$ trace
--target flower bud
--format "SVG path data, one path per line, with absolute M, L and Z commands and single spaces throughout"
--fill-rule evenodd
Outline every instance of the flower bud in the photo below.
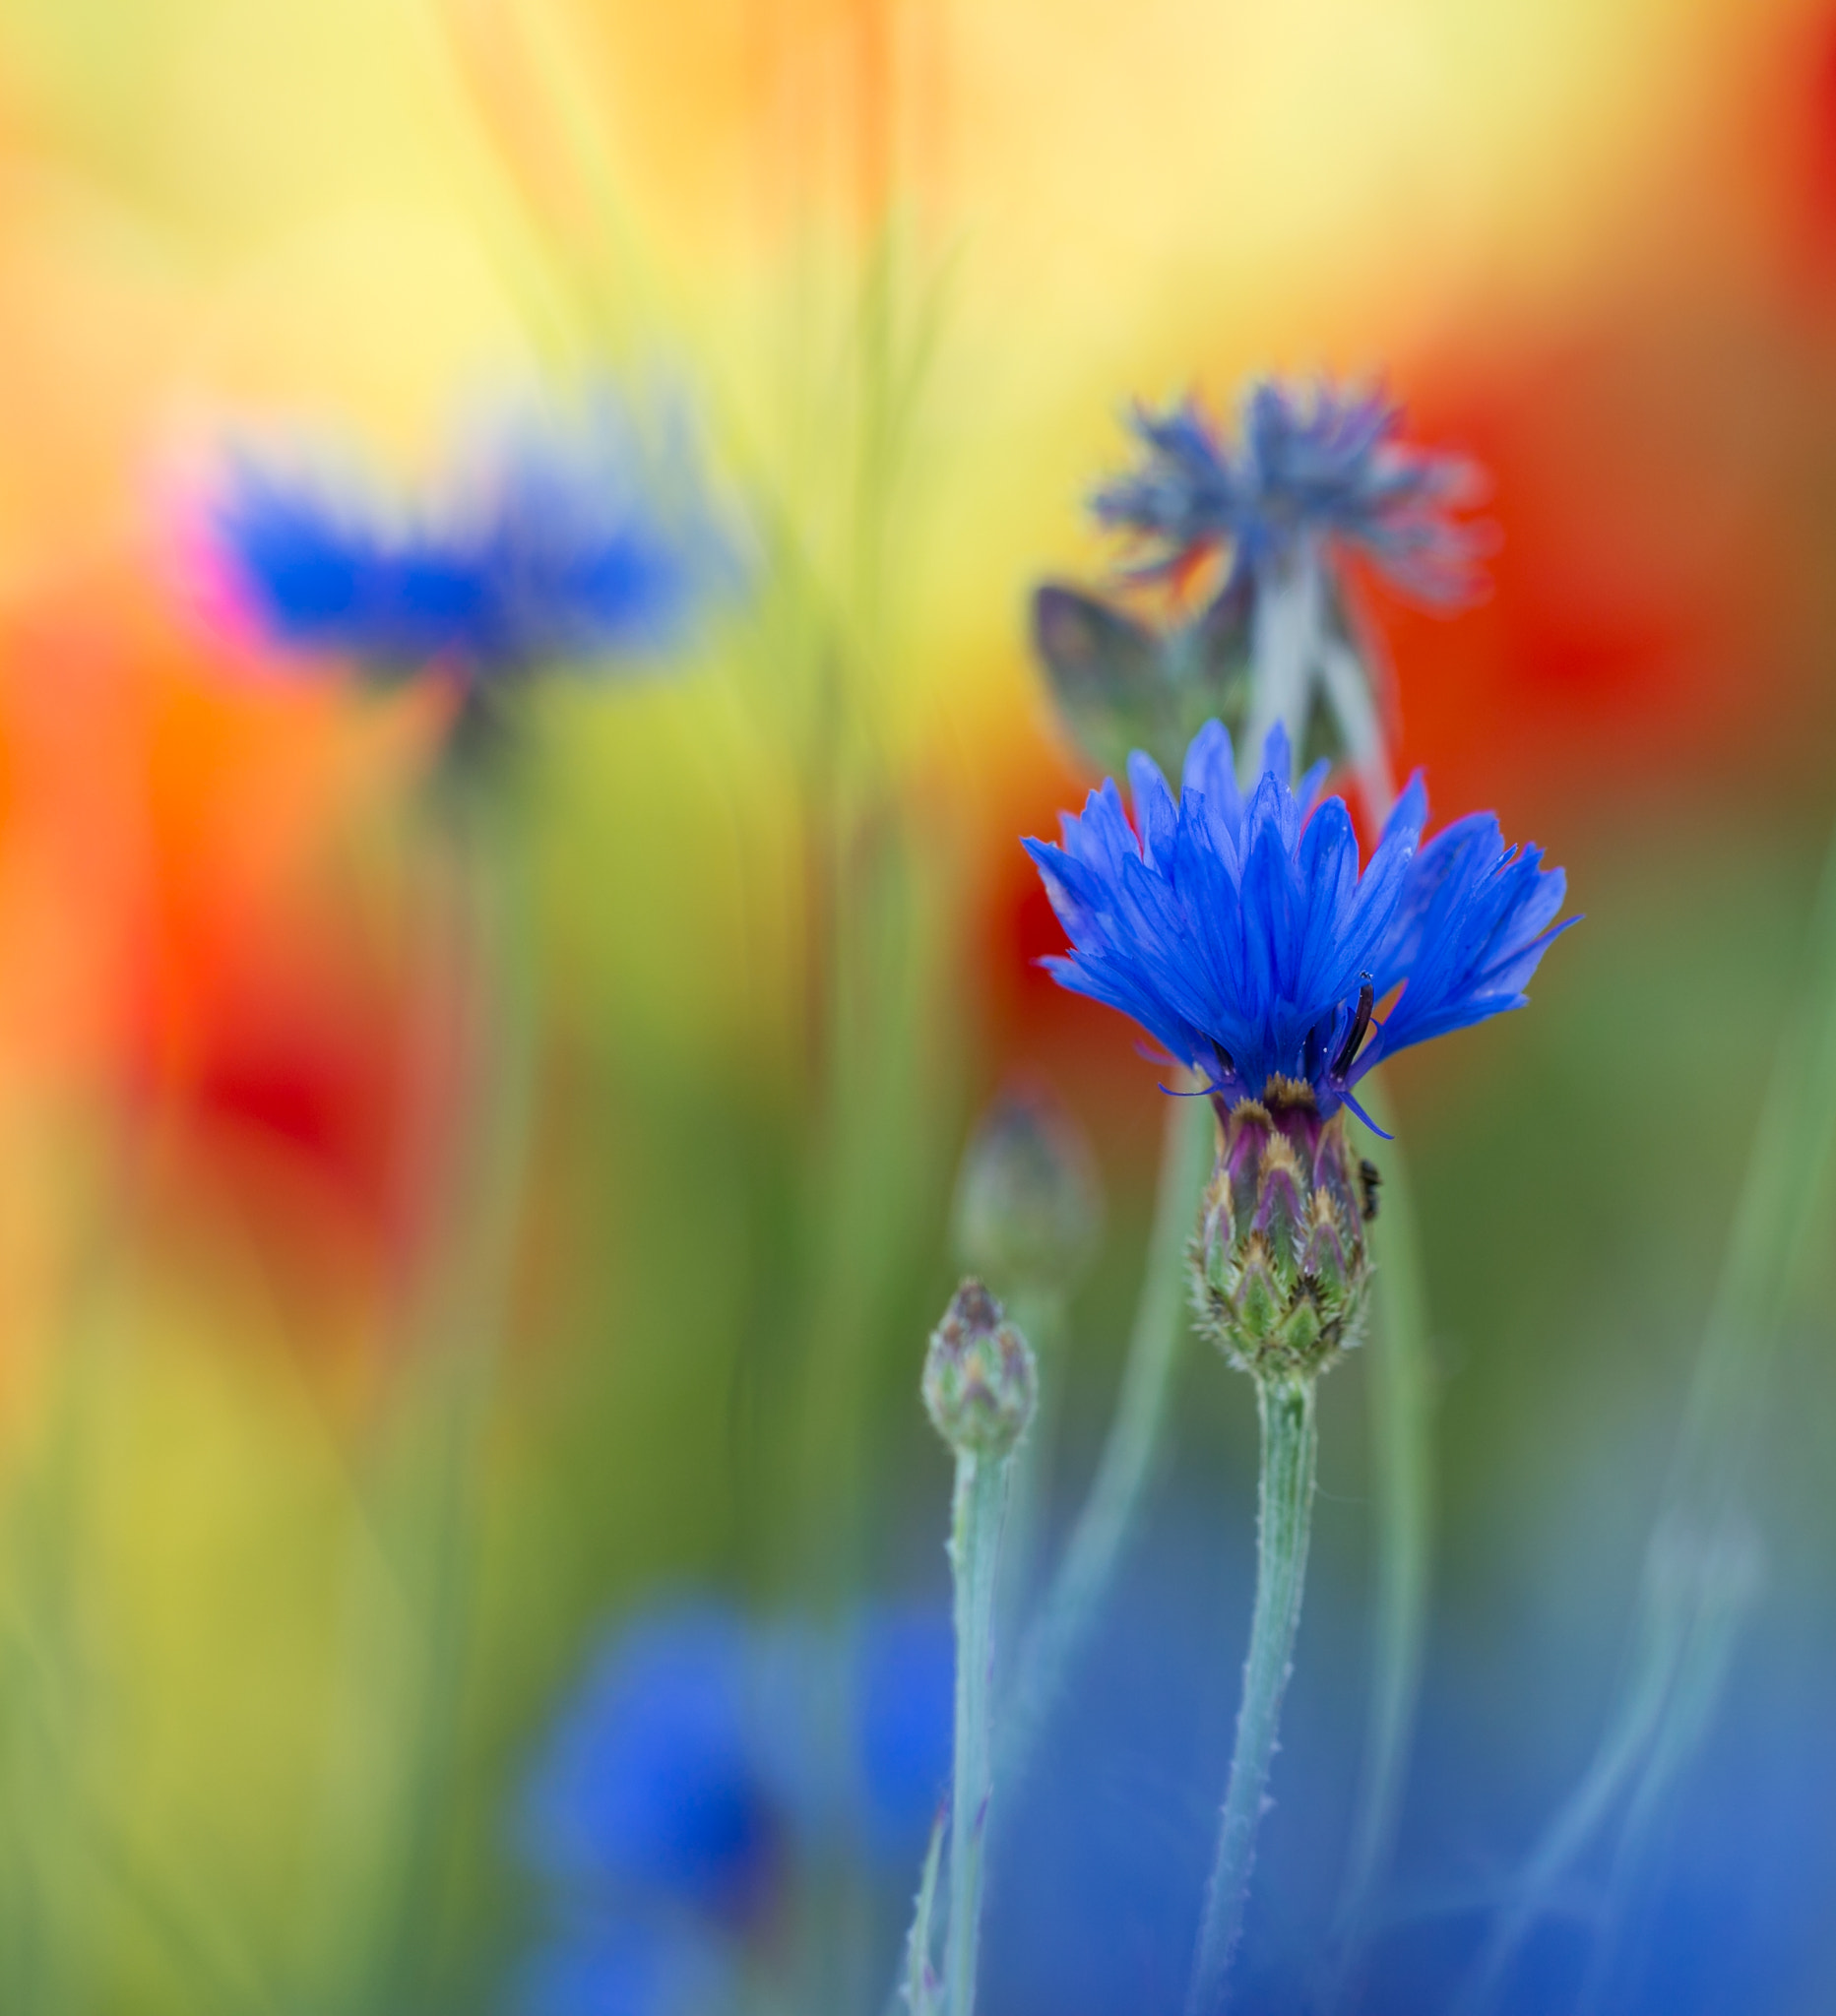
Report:
M 1038 1383 L 1033 1353 L 1016 1327 L 1004 1320 L 1001 1306 L 980 1281 L 970 1278 L 962 1283 L 930 1340 L 922 1380 L 922 1396 L 931 1419 L 946 1442 L 960 1455 L 1005 1457 L 1016 1447 L 1032 1417 Z
M 1005 1293 L 1045 1287 L 1062 1293 L 1090 1262 L 1101 1226 L 1102 1198 L 1094 1158 L 1077 1122 L 1043 1086 L 1005 1091 L 984 1116 L 965 1152 L 954 1203 L 955 1243 L 962 1261 L 977 1276 L 994 1281 Z
M 1196 617 L 1154 628 L 1124 608 L 1062 583 L 1044 583 L 1035 593 L 1032 611 L 1032 640 L 1069 737 L 1099 771 L 1121 773 L 1132 750 L 1143 749 L 1175 775 L 1191 737 L 1214 716 L 1238 729 L 1248 716 L 1251 686 L 1249 605 L 1246 595 L 1228 589 L 1208 601 Z
M 1276 1079 L 1265 1092 L 1265 1101 L 1243 1100 L 1222 1116 L 1220 1150 L 1204 1198 L 1191 1256 L 1195 1304 L 1200 1325 L 1235 1366 L 1259 1374 L 1315 1375 L 1360 1341 L 1367 1304 L 1370 1270 L 1360 1199 L 1363 1170 L 1348 1150 L 1343 1111 L 1322 1121 L 1309 1087 Z

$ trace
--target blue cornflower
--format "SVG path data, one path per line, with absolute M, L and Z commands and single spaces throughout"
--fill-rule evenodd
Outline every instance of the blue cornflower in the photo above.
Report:
M 840 1637 L 797 1624 L 751 1622 L 720 1605 L 667 1606 L 637 1618 L 603 1648 L 550 1732 L 524 1793 L 518 1834 L 523 1856 L 550 1892 L 556 1926 L 520 1975 L 519 2006 L 534 2015 L 666 2016 L 682 1980 L 718 1980 L 739 1944 L 777 1918 L 777 1908 L 809 1860 L 840 1853 L 895 1879 L 901 1896 L 946 1785 L 950 1766 L 954 1645 L 948 1615 L 914 1607 L 869 1608 Z
M 548 662 L 602 660 L 661 650 L 679 641 L 710 589 L 731 572 L 730 550 L 709 511 L 695 446 L 679 424 L 660 449 L 645 441 L 630 410 L 603 395 L 570 415 L 528 413 L 470 443 L 427 495 L 409 508 L 384 500 L 374 484 L 327 468 L 244 454 L 233 460 L 206 512 L 207 558 L 235 610 L 277 647 L 348 658 L 386 677 L 440 664 L 472 682 L 501 679 Z
M 1454 515 L 1481 491 L 1479 472 L 1465 458 L 1409 447 L 1396 439 L 1402 410 L 1381 396 L 1319 385 L 1309 401 L 1270 379 L 1253 385 L 1243 403 L 1239 445 L 1234 453 L 1194 399 L 1157 412 L 1139 408 L 1130 423 L 1146 452 L 1141 468 L 1101 487 L 1093 506 L 1104 525 L 1136 536 L 1149 551 L 1138 571 L 1148 577 L 1177 574 L 1204 555 L 1229 548 L 1232 566 L 1225 593 L 1247 591 L 1288 566 L 1303 548 L 1358 550 L 1393 585 L 1436 606 L 1451 607 L 1472 599 L 1481 586 L 1479 563 L 1489 547 L 1489 529 Z
M 1293 790 L 1289 738 L 1279 724 L 1265 742 L 1261 774 L 1247 795 L 1237 790 L 1230 735 L 1214 721 L 1190 744 L 1177 801 L 1152 759 L 1137 753 L 1128 764 L 1137 826 L 1131 828 L 1113 780 L 1090 795 L 1083 814 L 1063 816 L 1063 847 L 1026 841 L 1073 945 L 1069 956 L 1045 961 L 1060 984 L 1127 1013 L 1230 1104 L 1258 1098 L 1285 1104 L 1309 1095 L 1323 1118 L 1356 1102 L 1352 1090 L 1377 1062 L 1403 1048 L 1526 1004 L 1525 986 L 1553 936 L 1565 886 L 1561 870 L 1542 868 L 1539 849 L 1506 849 L 1492 814 L 1470 814 L 1421 846 L 1428 805 L 1419 774 L 1402 794 L 1361 874 L 1357 837 L 1342 799 L 1314 803 L 1327 767 L 1320 763 Z
M 530 1859 L 551 1880 L 580 1892 L 651 1893 L 672 1898 L 714 1918 L 742 1923 L 769 1900 L 785 1846 L 781 1802 L 764 1767 L 749 1690 L 750 1637 L 741 1619 L 710 1605 L 642 1617 L 601 1655 L 552 1732 L 527 1792 L 523 1833 Z
M 725 1954 L 690 1925 L 585 1920 L 569 1923 L 525 1962 L 514 1984 L 511 2000 L 514 2016 L 702 2016 L 730 2002 L 732 1970 Z

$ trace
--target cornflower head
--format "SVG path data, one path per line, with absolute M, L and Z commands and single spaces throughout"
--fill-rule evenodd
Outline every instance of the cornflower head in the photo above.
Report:
M 1335 560 L 1356 551 L 1396 589 L 1434 607 L 1458 607 L 1482 589 L 1479 564 L 1490 543 L 1484 528 L 1455 514 L 1478 499 L 1482 486 L 1478 469 L 1461 457 L 1414 448 L 1397 440 L 1403 410 L 1382 396 L 1319 383 L 1309 399 L 1269 379 L 1252 384 L 1243 402 L 1238 445 L 1235 454 L 1194 398 L 1161 410 L 1138 408 L 1129 423 L 1145 453 L 1138 469 L 1100 487 L 1092 506 L 1102 524 L 1137 538 L 1147 552 L 1134 571 L 1149 578 L 1179 575 L 1213 552 L 1228 551 L 1231 564 L 1225 590 L 1253 591 L 1311 553 Z
M 1417 449 L 1398 440 L 1402 410 L 1379 395 L 1319 384 L 1307 395 L 1265 379 L 1247 391 L 1235 444 L 1191 397 L 1159 410 L 1139 406 L 1128 422 L 1142 453 L 1135 469 L 1100 486 L 1091 503 L 1099 523 L 1130 539 L 1137 555 L 1122 571 L 1127 582 L 1186 584 L 1221 562 L 1219 584 L 1195 611 L 1158 629 L 1110 602 L 1050 583 L 1035 598 L 1035 638 L 1076 732 L 1094 723 L 1101 741 L 1105 709 L 1150 730 L 1144 742 L 1171 766 L 1202 720 L 1214 714 L 1239 727 L 1245 756 L 1261 747 L 1277 720 L 1293 724 L 1305 753 L 1345 758 L 1357 771 L 1374 816 L 1383 817 L 1392 797 L 1378 697 L 1381 659 L 1356 614 L 1347 563 L 1357 556 L 1392 588 L 1435 609 L 1453 611 L 1483 591 L 1482 558 L 1491 545 L 1491 528 L 1460 515 L 1482 492 L 1481 472 L 1463 458 Z
M 751 1622 L 726 1606 L 705 1602 L 664 1606 L 640 1616 L 601 1649 L 550 1731 L 525 1788 L 517 1838 L 523 1857 L 547 1892 L 552 1930 L 523 1970 L 518 2004 L 533 2016 L 588 2016 L 607 2007 L 641 2016 L 721 2005 L 718 1991 L 743 1955 L 768 1949 L 805 1857 L 839 1850 L 904 1881 L 949 1775 L 953 1653 L 947 1617 L 913 1607 L 870 1608 L 838 1637 L 792 1623 Z
M 1112 779 L 1063 821 L 1062 845 L 1026 841 L 1072 945 L 1067 955 L 1045 962 L 1061 985 L 1122 1010 L 1195 1075 L 1219 1113 L 1220 1147 L 1201 1232 L 1200 1303 L 1229 1354 L 1248 1364 L 1288 1352 L 1315 1368 L 1358 1339 L 1365 1282 L 1362 1223 L 1375 1207 L 1371 1181 L 1350 1156 L 1342 1120 L 1361 1081 L 1387 1055 L 1526 1004 L 1525 985 L 1555 935 L 1565 879 L 1533 849 L 1506 848 L 1492 814 L 1470 814 L 1422 845 L 1428 804 L 1420 775 L 1407 786 L 1363 867 L 1344 800 L 1319 797 L 1323 762 L 1293 788 L 1290 740 L 1280 724 L 1270 731 L 1252 789 L 1238 789 L 1230 734 L 1212 722 L 1191 742 L 1177 799 L 1153 759 L 1138 753 L 1128 764 L 1136 821 L 1131 825 Z
M 604 391 L 569 410 L 522 410 L 465 439 L 419 497 L 394 497 L 344 460 L 247 450 L 230 459 L 202 513 L 203 561 L 222 611 L 281 651 L 351 661 L 368 678 L 389 683 L 437 666 L 459 681 L 470 698 L 557 663 L 619 668 L 680 645 L 712 594 L 734 578 L 733 548 L 711 508 L 697 442 L 678 411 L 648 427 L 630 406 Z

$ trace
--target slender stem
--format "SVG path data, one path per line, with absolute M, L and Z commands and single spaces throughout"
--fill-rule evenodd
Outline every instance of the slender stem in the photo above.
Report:
M 1254 672 L 1249 718 L 1237 757 L 1239 781 L 1247 789 L 1257 778 L 1266 735 L 1278 723 L 1286 725 L 1297 756 L 1304 744 L 1324 627 L 1319 560 L 1309 541 L 1301 541 L 1282 565 L 1261 570 L 1253 605 L 1251 651 Z
M 1595 2016 L 1610 2007 L 1622 1948 L 1636 1952 L 1636 1923 L 1649 1902 L 1647 1866 L 1660 1839 L 1676 1786 L 1713 1726 L 1741 1623 L 1762 1579 L 1759 1543 L 1753 1532 L 1738 1519 L 1711 1540 L 1692 1565 L 1693 1616 L 1689 1636 L 1678 1652 L 1676 1679 L 1631 1794 L 1607 1885 L 1601 1925 L 1574 2016 Z
M 1434 1490 L 1432 1440 L 1433 1386 L 1428 1348 L 1425 1297 L 1411 1187 L 1404 1159 L 1393 1143 L 1384 1154 L 1383 1211 L 1369 1232 L 1374 1253 L 1375 1333 L 1366 1357 L 1374 1480 L 1376 1575 L 1373 1672 L 1361 1782 L 1344 1886 L 1333 1928 L 1337 1954 L 1330 2004 L 1355 1968 L 1375 1893 L 1392 1852 L 1421 1677 L 1427 1619 Z M 1380 1103 L 1373 1117 L 1386 1120 Z M 1374 1102 L 1376 1087 L 1363 1096 Z
M 1314 1489 L 1316 1457 L 1315 1381 L 1270 1377 L 1257 1380 L 1262 1452 L 1259 1497 L 1257 1588 L 1235 1747 L 1187 2010 L 1189 2016 L 1212 2016 L 1224 2006 L 1228 1971 L 1242 1925 L 1255 1844 L 1300 1613 Z
M 950 1905 L 945 1957 L 945 2016 L 974 2016 L 986 1824 L 992 1778 L 991 1729 L 994 1603 L 998 1554 L 1010 1460 L 960 1454 L 957 1461 L 950 1555 L 954 1574 L 956 1647 L 955 1736 L 950 1844 Z
M 932 1964 L 932 1925 L 947 1814 L 940 1811 L 932 1826 L 907 1942 L 903 1994 L 906 2016 L 932 2016 L 936 1986 Z M 900 1990 L 895 1988 L 887 2006 L 886 2016 L 900 2016 Z
M 1163 1440 L 1174 1371 L 1187 1328 L 1185 1255 L 1215 1153 L 1215 1124 L 1207 1101 L 1183 1097 L 1169 1102 L 1155 1216 L 1143 1280 L 1115 1412 L 1091 1487 L 1066 1545 L 1065 1552 L 1021 1648 L 1014 1687 L 1002 1714 L 1001 1776 L 1010 1796 L 1034 1759 L 1045 1723 L 1096 1622 L 1133 1527 Z
M 1058 1424 L 1062 1392 L 1061 1357 L 1066 1313 L 1063 1294 L 1022 1284 L 1006 1299 L 1009 1318 L 1034 1350 L 1040 1373 L 1036 1400 L 1027 1432 L 1013 1453 L 1002 1545 L 1002 1585 L 996 1620 L 1003 1643 L 1015 1644 L 1038 1588 L 1053 1445 Z

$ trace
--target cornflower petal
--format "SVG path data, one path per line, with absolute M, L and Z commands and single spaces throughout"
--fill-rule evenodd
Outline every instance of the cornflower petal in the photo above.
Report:
M 1210 723 L 1188 748 L 1179 799 L 1145 756 L 1130 762 L 1137 824 L 1130 827 L 1113 781 L 1089 796 L 1083 815 L 1065 817 L 1063 847 L 1026 841 L 1072 943 L 1068 954 L 1045 962 L 1060 983 L 1126 1013 L 1178 1060 L 1204 1073 L 1231 1098 L 1260 1095 L 1274 1077 L 1306 1084 L 1326 1116 L 1348 1101 L 1352 1088 L 1383 1055 L 1522 1005 L 1524 987 L 1554 935 L 1565 884 L 1535 849 L 1505 850 L 1494 817 L 1473 814 L 1422 847 L 1427 800 L 1420 775 L 1411 780 L 1361 873 L 1356 835 L 1343 800 L 1332 796 L 1310 811 L 1289 784 L 1290 743 L 1279 729 L 1267 738 L 1262 772 L 1245 803 L 1232 776 L 1230 738 Z M 1368 998 L 1397 997 L 1383 1023 L 1369 1021 Z
M 1128 772 L 1144 856 L 1150 863 L 1171 862 L 1177 821 L 1176 802 L 1158 765 L 1147 754 L 1136 750 L 1128 759 Z

